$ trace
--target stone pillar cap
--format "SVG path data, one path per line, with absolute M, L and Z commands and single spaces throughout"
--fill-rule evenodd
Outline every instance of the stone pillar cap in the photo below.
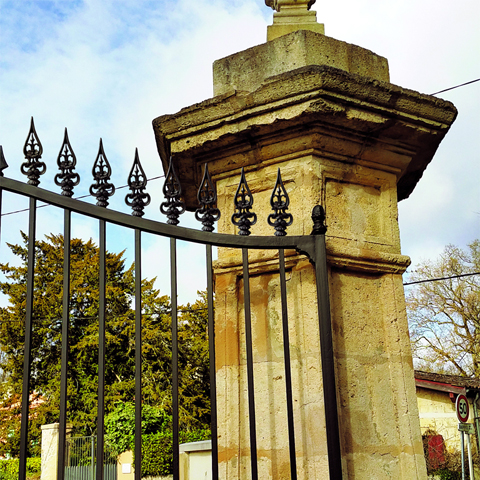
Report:
M 311 65 L 271 77 L 253 92 L 228 92 L 182 110 L 176 114 L 159 117 L 153 121 L 158 150 L 166 173 L 170 154 L 177 159 L 177 173 L 184 191 L 187 208 L 193 210 L 198 206 L 196 193 L 201 182 L 203 164 L 208 161 L 210 174 L 215 178 L 241 168 L 269 163 L 276 158 L 280 143 L 296 136 L 305 139 L 292 142 L 282 155 L 306 156 L 311 154 L 353 164 L 367 165 L 396 175 L 398 200 L 406 199 L 413 190 L 457 114 L 454 104 L 430 95 L 425 95 L 368 77 L 352 74 L 330 66 Z

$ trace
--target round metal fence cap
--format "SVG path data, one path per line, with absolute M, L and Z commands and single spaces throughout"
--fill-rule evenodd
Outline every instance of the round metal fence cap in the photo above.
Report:
M 456 412 L 458 420 L 463 423 L 467 422 L 467 421 L 469 417 L 469 404 L 467 399 L 465 395 L 461 394 L 457 396 L 456 403 Z

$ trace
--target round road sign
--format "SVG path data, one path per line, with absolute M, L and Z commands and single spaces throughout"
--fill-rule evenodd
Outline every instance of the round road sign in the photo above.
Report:
M 467 422 L 467 421 L 469 417 L 469 404 L 467 399 L 465 395 L 461 394 L 457 396 L 456 403 L 456 411 L 458 420 L 463 423 Z

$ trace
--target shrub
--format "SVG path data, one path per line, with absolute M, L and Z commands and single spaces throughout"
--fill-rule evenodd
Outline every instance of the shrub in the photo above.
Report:
M 440 478 L 440 480 L 461 480 L 461 473 L 459 472 L 450 470 L 445 468 L 446 469 L 441 469 L 434 472 L 434 474 Z
M 147 476 L 168 475 L 172 469 L 172 437 L 171 432 L 160 432 L 156 434 L 147 434 L 142 437 L 142 475 Z
M 18 477 L 18 459 L 12 459 L 10 460 L 4 460 L 0 461 L 0 480 L 16 480 Z
M 142 476 L 159 476 L 173 474 L 173 447 L 172 418 L 164 409 L 143 404 L 142 409 Z M 106 417 L 105 422 L 106 441 L 117 456 L 127 450 L 134 450 L 135 430 L 135 407 L 133 403 L 126 402 L 117 404 L 113 411 Z M 179 432 L 179 443 L 187 443 L 210 438 L 210 429 L 186 429 Z
M 40 475 L 41 471 L 41 457 L 35 457 L 31 458 L 27 458 L 27 475 L 28 477 L 33 476 L 31 477 L 35 478 Z
M 7 460 L 0 460 L 0 480 L 17 480 L 19 473 L 19 459 L 11 459 Z M 40 478 L 41 464 L 41 458 L 37 457 L 33 458 L 27 458 L 27 479 L 32 480 L 36 480 Z
M 428 444 L 430 438 L 434 436 L 438 435 L 436 431 L 430 428 L 425 431 L 423 435 L 423 442 L 427 471 L 428 475 L 433 475 L 441 480 L 461 480 L 462 476 L 461 457 L 461 452 L 457 450 L 449 450 L 443 447 L 443 460 L 440 465 L 436 462 L 432 462 L 430 458 Z M 479 455 L 476 452 L 473 456 L 473 463 L 478 464 Z M 468 470 L 468 462 L 466 458 L 466 474 L 469 475 Z
M 142 436 L 142 476 L 151 476 L 168 475 L 173 473 L 173 440 L 171 431 L 165 431 L 153 434 L 149 434 Z M 179 432 L 179 437 L 180 443 L 187 443 L 196 441 L 205 440 L 210 438 L 210 430 L 203 430 L 185 431 Z
M 118 455 L 128 450 L 132 450 L 134 446 L 135 430 L 135 404 L 128 402 L 124 403 L 122 402 L 117 404 L 113 411 L 105 418 L 105 438 L 112 450 L 114 454 Z M 142 405 L 142 435 L 149 434 L 165 430 L 171 422 L 171 418 L 163 409 L 154 407 L 147 405 Z

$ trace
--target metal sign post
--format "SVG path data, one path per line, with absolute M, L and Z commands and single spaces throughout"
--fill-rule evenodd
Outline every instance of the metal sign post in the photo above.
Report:
M 463 423 L 459 422 L 458 429 L 461 434 L 461 442 L 462 464 L 462 480 L 465 478 L 465 463 L 464 440 L 464 435 L 467 434 L 467 447 L 469 466 L 470 476 L 470 480 L 474 480 L 473 461 L 471 451 L 471 440 L 470 435 L 474 434 L 474 425 L 470 423 Z
M 461 452 L 462 474 L 462 480 L 465 480 L 465 457 L 464 434 L 467 433 L 467 438 L 469 462 L 470 480 L 474 479 L 473 464 L 471 454 L 471 449 L 470 434 L 474 434 L 474 429 L 473 424 L 466 423 L 469 417 L 469 406 L 468 401 L 465 395 L 461 394 L 457 396 L 456 403 L 456 411 L 457 417 L 460 422 L 458 428 L 461 435 Z
M 470 434 L 475 432 L 474 431 L 473 424 L 469 424 L 467 425 L 471 425 L 471 433 L 468 433 L 467 434 L 467 445 L 469 464 L 470 480 L 474 480 L 473 459 L 472 460 L 471 447 L 471 438 Z

